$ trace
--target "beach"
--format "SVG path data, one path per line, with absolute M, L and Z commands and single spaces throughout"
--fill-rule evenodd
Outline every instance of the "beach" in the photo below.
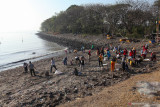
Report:
M 155 76 L 153 71 L 157 71 L 159 68 L 159 62 L 142 62 L 141 67 L 129 67 L 132 72 L 124 72 L 120 71 L 110 72 L 110 61 L 104 61 L 105 64 L 108 64 L 108 66 L 104 66 L 103 68 L 98 66 L 98 58 L 96 55 L 96 47 L 105 46 L 109 44 L 113 44 L 113 47 L 119 44 L 120 37 L 118 38 L 107 40 L 105 36 L 96 37 L 96 36 L 91 37 L 91 36 L 76 35 L 70 34 L 65 36 L 63 35 L 54 35 L 50 34 L 46 37 L 44 33 L 41 37 L 48 40 L 56 42 L 60 45 L 69 47 L 69 50 L 73 50 L 75 49 L 79 50 L 82 45 L 86 47 L 86 51 L 84 53 L 80 51 L 76 53 L 72 52 L 67 54 L 68 60 L 68 66 L 63 65 L 62 61 L 65 56 L 65 54 L 58 56 L 54 57 L 55 63 L 59 71 L 64 72 L 60 75 L 57 75 L 51 72 L 49 77 L 45 77 L 45 72 L 50 71 L 50 66 L 51 58 L 48 58 L 33 62 L 36 68 L 36 76 L 32 77 L 29 72 L 24 74 L 23 66 L 1 72 L 0 73 L 0 106 L 4 107 L 7 106 L 12 106 L 10 107 L 19 106 L 29 107 L 34 106 L 42 107 L 51 106 L 73 106 L 73 107 L 77 106 L 81 107 L 82 106 L 88 106 L 90 105 L 96 107 L 97 105 L 104 106 L 108 105 L 108 107 L 117 106 L 122 102 L 120 106 L 125 106 L 128 101 L 136 101 L 136 97 L 131 100 L 125 101 L 129 96 L 125 96 L 124 90 L 128 90 L 136 83 L 130 84 L 131 79 L 138 81 L 142 76 L 144 80 L 150 76 L 143 76 L 146 75 L 152 74 Z M 78 56 L 82 56 L 82 54 L 85 58 L 85 66 L 81 76 L 76 76 L 72 74 L 72 73 L 76 67 L 80 72 L 80 68 L 75 62 L 75 57 Z M 126 43 L 121 44 L 122 48 L 132 49 L 135 46 L 138 52 L 141 50 L 142 46 L 149 42 L 144 40 L 145 41 Z M 160 55 L 159 50 L 160 50 L 159 46 L 154 45 L 150 45 L 150 49 L 157 52 L 157 61 L 159 61 L 159 57 Z M 88 61 L 88 51 L 93 43 L 95 46 L 95 50 L 91 50 L 91 62 Z M 112 95 L 122 99 L 116 103 L 113 101 L 118 101 L 109 96 Z M 73 65 L 70 65 L 70 60 L 73 59 Z M 120 88 L 123 86 L 127 85 L 129 86 L 121 89 Z M 107 103 L 107 101 L 112 98 L 113 100 Z M 116 93 L 118 92 L 117 88 L 120 91 L 118 95 Z M 101 99 L 107 99 L 105 100 L 101 100 L 105 102 L 100 102 Z M 148 53 L 148 57 L 151 55 Z M 122 98 L 126 97 L 126 99 Z

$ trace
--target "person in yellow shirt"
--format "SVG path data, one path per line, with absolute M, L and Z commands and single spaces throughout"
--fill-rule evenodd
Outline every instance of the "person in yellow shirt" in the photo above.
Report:
M 103 68 L 103 58 L 102 54 L 100 54 L 98 59 L 99 63 L 99 67 L 102 66 Z

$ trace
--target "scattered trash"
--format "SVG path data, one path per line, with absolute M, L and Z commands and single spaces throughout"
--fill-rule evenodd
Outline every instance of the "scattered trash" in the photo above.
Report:
M 106 57 L 104 57 L 104 61 L 107 61 L 108 58 Z
M 63 72 L 56 70 L 55 73 L 56 74 L 58 75 L 63 73 Z
M 103 64 L 103 66 L 107 66 L 109 64 L 105 63 L 107 64 Z
M 142 61 L 150 61 L 150 59 L 145 59 Z

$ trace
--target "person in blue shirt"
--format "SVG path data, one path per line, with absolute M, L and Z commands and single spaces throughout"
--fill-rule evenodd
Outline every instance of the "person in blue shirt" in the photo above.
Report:
M 107 50 L 108 61 L 110 59 L 111 55 L 109 50 Z
M 67 58 L 66 56 L 63 60 L 63 64 L 66 65 L 67 65 Z

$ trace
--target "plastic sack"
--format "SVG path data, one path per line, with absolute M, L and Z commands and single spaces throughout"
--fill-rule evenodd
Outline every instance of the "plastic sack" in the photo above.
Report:
M 54 74 L 58 74 L 57 75 L 64 73 L 63 72 L 56 70 Z

